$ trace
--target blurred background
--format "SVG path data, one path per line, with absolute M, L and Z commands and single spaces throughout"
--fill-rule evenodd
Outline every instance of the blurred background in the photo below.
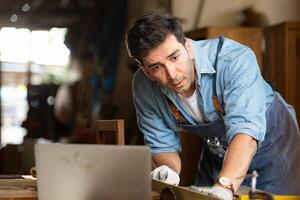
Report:
M 132 77 L 137 68 L 136 64 L 128 57 L 124 42 L 124 36 L 127 30 L 137 18 L 147 11 L 155 11 L 159 13 L 171 13 L 180 19 L 187 36 L 196 39 L 210 38 L 224 35 L 248 45 L 255 51 L 263 75 L 275 85 L 296 108 L 300 99 L 300 91 L 296 86 L 296 77 L 300 54 L 300 23 L 300 0 L 177 0 L 64 0 L 0 0 L 0 41 L 1 131 L 0 174 L 21 173 L 25 175 L 34 164 L 33 145 L 38 140 L 49 142 L 94 143 L 95 128 L 94 123 L 96 119 L 125 119 L 125 144 L 143 144 L 143 137 L 137 128 L 134 108 L 132 103 L 131 82 Z M 291 51 L 294 60 L 293 64 L 286 62 Z M 285 65 L 291 67 L 291 71 L 281 68 Z M 282 54 L 281 62 L 273 61 Z M 285 74 L 291 75 L 285 79 L 281 78 Z M 290 36 L 284 35 L 292 31 Z

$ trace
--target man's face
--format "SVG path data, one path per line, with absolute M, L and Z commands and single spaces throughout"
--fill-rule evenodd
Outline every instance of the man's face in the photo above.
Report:
M 194 57 L 190 42 L 191 41 L 186 41 L 184 45 L 177 41 L 176 37 L 173 34 L 169 34 L 164 42 L 157 47 L 150 51 L 149 54 L 142 59 L 143 64 L 142 68 L 144 72 L 150 79 L 158 82 L 162 86 L 169 88 L 185 97 L 188 97 L 192 95 L 195 89 L 195 74 L 194 63 L 193 61 Z

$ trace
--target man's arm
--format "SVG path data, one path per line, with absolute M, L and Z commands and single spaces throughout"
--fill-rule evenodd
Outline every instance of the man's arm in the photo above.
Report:
M 219 174 L 219 178 L 223 176 L 228 178 L 232 181 L 234 188 L 235 192 L 241 184 L 248 170 L 250 164 L 257 149 L 257 141 L 253 138 L 252 137 L 245 134 L 239 133 L 238 134 L 234 136 L 228 147 L 228 149 L 224 159 L 223 166 Z
M 178 153 L 174 152 L 163 152 L 152 156 L 153 161 L 155 165 L 155 167 L 158 167 L 162 165 L 166 165 L 179 174 L 180 174 L 181 168 L 181 161 L 179 156 Z

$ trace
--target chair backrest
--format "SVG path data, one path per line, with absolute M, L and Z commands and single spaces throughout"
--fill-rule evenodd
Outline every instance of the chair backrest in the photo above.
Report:
M 125 144 L 124 139 L 124 120 L 122 119 L 116 119 L 112 120 L 97 120 L 96 123 L 96 132 L 97 130 L 96 139 L 96 143 L 99 144 L 116 144 L 121 145 Z

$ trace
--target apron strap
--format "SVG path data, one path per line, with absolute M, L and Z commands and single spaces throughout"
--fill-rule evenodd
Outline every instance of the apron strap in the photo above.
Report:
M 177 125 L 180 127 L 184 124 L 185 126 L 185 124 L 189 124 L 189 122 L 185 119 L 180 111 L 171 100 L 167 97 L 165 97 L 167 100 L 170 110 L 172 114 L 175 119 Z
M 220 102 L 218 98 L 216 89 L 217 75 L 217 71 L 218 57 L 224 42 L 224 37 L 222 36 L 219 37 L 219 42 L 217 48 L 216 56 L 214 65 L 213 66 L 216 72 L 213 76 L 213 85 L 212 89 L 213 91 L 213 95 L 212 99 L 215 110 L 218 114 L 218 115 L 222 117 L 226 114 L 225 113 L 222 108 Z

